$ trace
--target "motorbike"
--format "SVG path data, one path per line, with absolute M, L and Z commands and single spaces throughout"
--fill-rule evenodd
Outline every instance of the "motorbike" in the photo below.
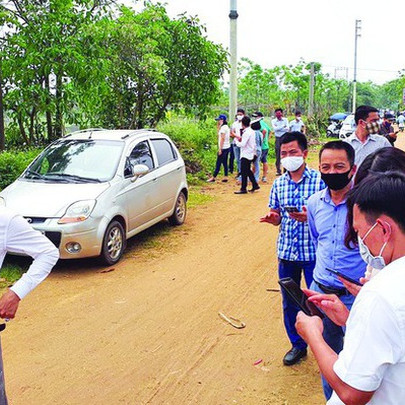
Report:
M 339 136 L 339 132 L 342 126 L 342 121 L 338 121 L 332 120 L 331 119 L 330 124 L 327 128 L 326 135 L 328 137 L 338 138 Z

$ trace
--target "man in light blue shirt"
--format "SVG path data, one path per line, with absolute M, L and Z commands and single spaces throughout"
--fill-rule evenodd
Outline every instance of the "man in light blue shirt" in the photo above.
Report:
M 308 223 L 311 237 L 316 249 L 316 261 L 311 289 L 322 293 L 335 294 L 340 297 L 341 301 L 350 309 L 356 297 L 352 296 L 333 272 L 328 271 L 328 269 L 337 270 L 350 278 L 358 281 L 364 274 L 366 270 L 366 264 L 362 259 L 357 246 L 353 246 L 349 249 L 345 246 L 346 222 L 347 212 L 346 197 L 352 186 L 352 180 L 356 170 L 354 163 L 355 152 L 348 143 L 340 141 L 332 141 L 324 145 L 320 151 L 320 169 L 322 180 L 326 183 L 327 188 L 312 195 L 308 201 Z M 323 321 L 324 329 L 323 335 L 326 342 L 337 354 L 343 349 L 344 330 L 332 322 L 329 318 L 325 317 Z M 322 379 L 325 397 L 329 399 L 332 393 L 332 389 L 323 377 Z
M 276 118 L 272 120 L 272 125 L 275 135 L 275 142 L 276 164 L 277 176 L 281 176 L 280 157 L 281 139 L 283 135 L 289 131 L 289 124 L 287 118 L 283 117 L 283 109 L 279 108 L 275 110 L 275 114 Z
M 360 106 L 356 109 L 355 116 L 356 130 L 352 135 L 345 139 L 345 142 L 347 142 L 352 146 L 355 151 L 355 163 L 358 168 L 368 155 L 377 150 L 384 147 L 391 147 L 390 143 L 384 136 L 378 135 L 380 129 L 379 122 L 379 113 L 376 108 L 369 106 Z

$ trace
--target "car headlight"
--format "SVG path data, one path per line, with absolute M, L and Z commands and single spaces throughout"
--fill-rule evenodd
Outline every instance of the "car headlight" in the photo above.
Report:
M 0 197 L 0 207 L 5 207 L 6 205 L 5 199 L 2 197 Z
M 96 203 L 96 200 L 82 200 L 84 201 L 79 201 L 72 204 L 68 207 L 65 214 L 58 221 L 59 224 L 73 223 L 85 221 L 90 215 Z

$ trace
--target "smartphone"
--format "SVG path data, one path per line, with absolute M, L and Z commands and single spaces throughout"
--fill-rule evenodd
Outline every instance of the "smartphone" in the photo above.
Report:
M 278 282 L 282 288 L 288 295 L 306 315 L 311 316 L 318 316 L 323 319 L 324 314 L 318 309 L 314 303 L 308 301 L 308 298 L 295 281 L 291 277 L 287 277 L 279 280 Z
M 294 206 L 284 206 L 284 209 L 289 213 L 299 212 L 298 208 Z
M 346 275 L 336 270 L 332 269 L 326 268 L 326 270 L 348 281 L 356 285 L 361 286 L 363 285 L 358 281 L 349 277 Z

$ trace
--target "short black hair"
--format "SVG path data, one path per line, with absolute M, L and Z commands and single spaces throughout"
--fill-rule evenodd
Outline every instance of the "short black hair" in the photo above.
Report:
M 405 235 L 405 213 L 404 209 L 405 203 L 405 173 L 398 171 L 389 171 L 382 173 L 370 173 L 362 182 L 358 184 L 349 192 L 347 200 L 352 208 L 355 204 L 366 217 L 367 222 L 373 224 L 380 215 L 386 215 L 393 219 L 398 225 Z
M 249 127 L 250 125 L 251 120 L 249 116 L 245 115 L 242 119 L 241 121 L 243 126 L 245 127 Z
M 298 141 L 297 142 L 301 150 L 303 151 L 307 150 L 308 146 L 307 140 L 306 136 L 302 133 L 297 131 L 292 131 L 294 132 L 288 132 L 283 135 L 280 144 L 280 146 L 294 141 Z
M 370 106 L 364 105 L 361 106 L 357 107 L 357 108 L 355 112 L 355 120 L 356 126 L 361 118 L 361 120 L 366 120 L 371 112 L 380 112 L 375 108 Z
M 360 183 L 371 173 L 383 173 L 387 171 L 399 171 L 405 173 L 405 152 L 401 149 L 390 147 L 385 147 L 377 150 L 366 157 L 356 172 L 354 183 L 356 185 Z M 345 246 L 349 248 L 357 244 L 357 235 L 352 226 L 353 218 L 353 208 L 350 201 L 347 201 L 347 221 L 345 239 Z
M 245 114 L 245 110 L 241 108 L 238 108 L 237 111 L 237 113 L 241 113 Z
M 301 115 L 302 114 L 300 110 L 299 112 L 298 109 L 295 113 L 296 117 L 297 115 Z
M 346 153 L 349 163 L 351 167 L 354 165 L 355 157 L 355 151 L 353 147 L 347 142 L 346 142 L 339 140 L 335 140 L 337 141 L 332 141 L 328 142 L 321 147 L 319 154 L 319 160 L 320 162 L 323 151 L 327 149 L 336 150 L 342 150 L 346 151 Z
M 261 125 L 260 121 L 255 121 L 251 123 L 251 128 L 254 130 L 259 130 L 261 129 Z
M 275 112 L 278 112 L 279 111 L 283 113 L 283 109 L 282 108 L 279 108 L 275 109 Z

